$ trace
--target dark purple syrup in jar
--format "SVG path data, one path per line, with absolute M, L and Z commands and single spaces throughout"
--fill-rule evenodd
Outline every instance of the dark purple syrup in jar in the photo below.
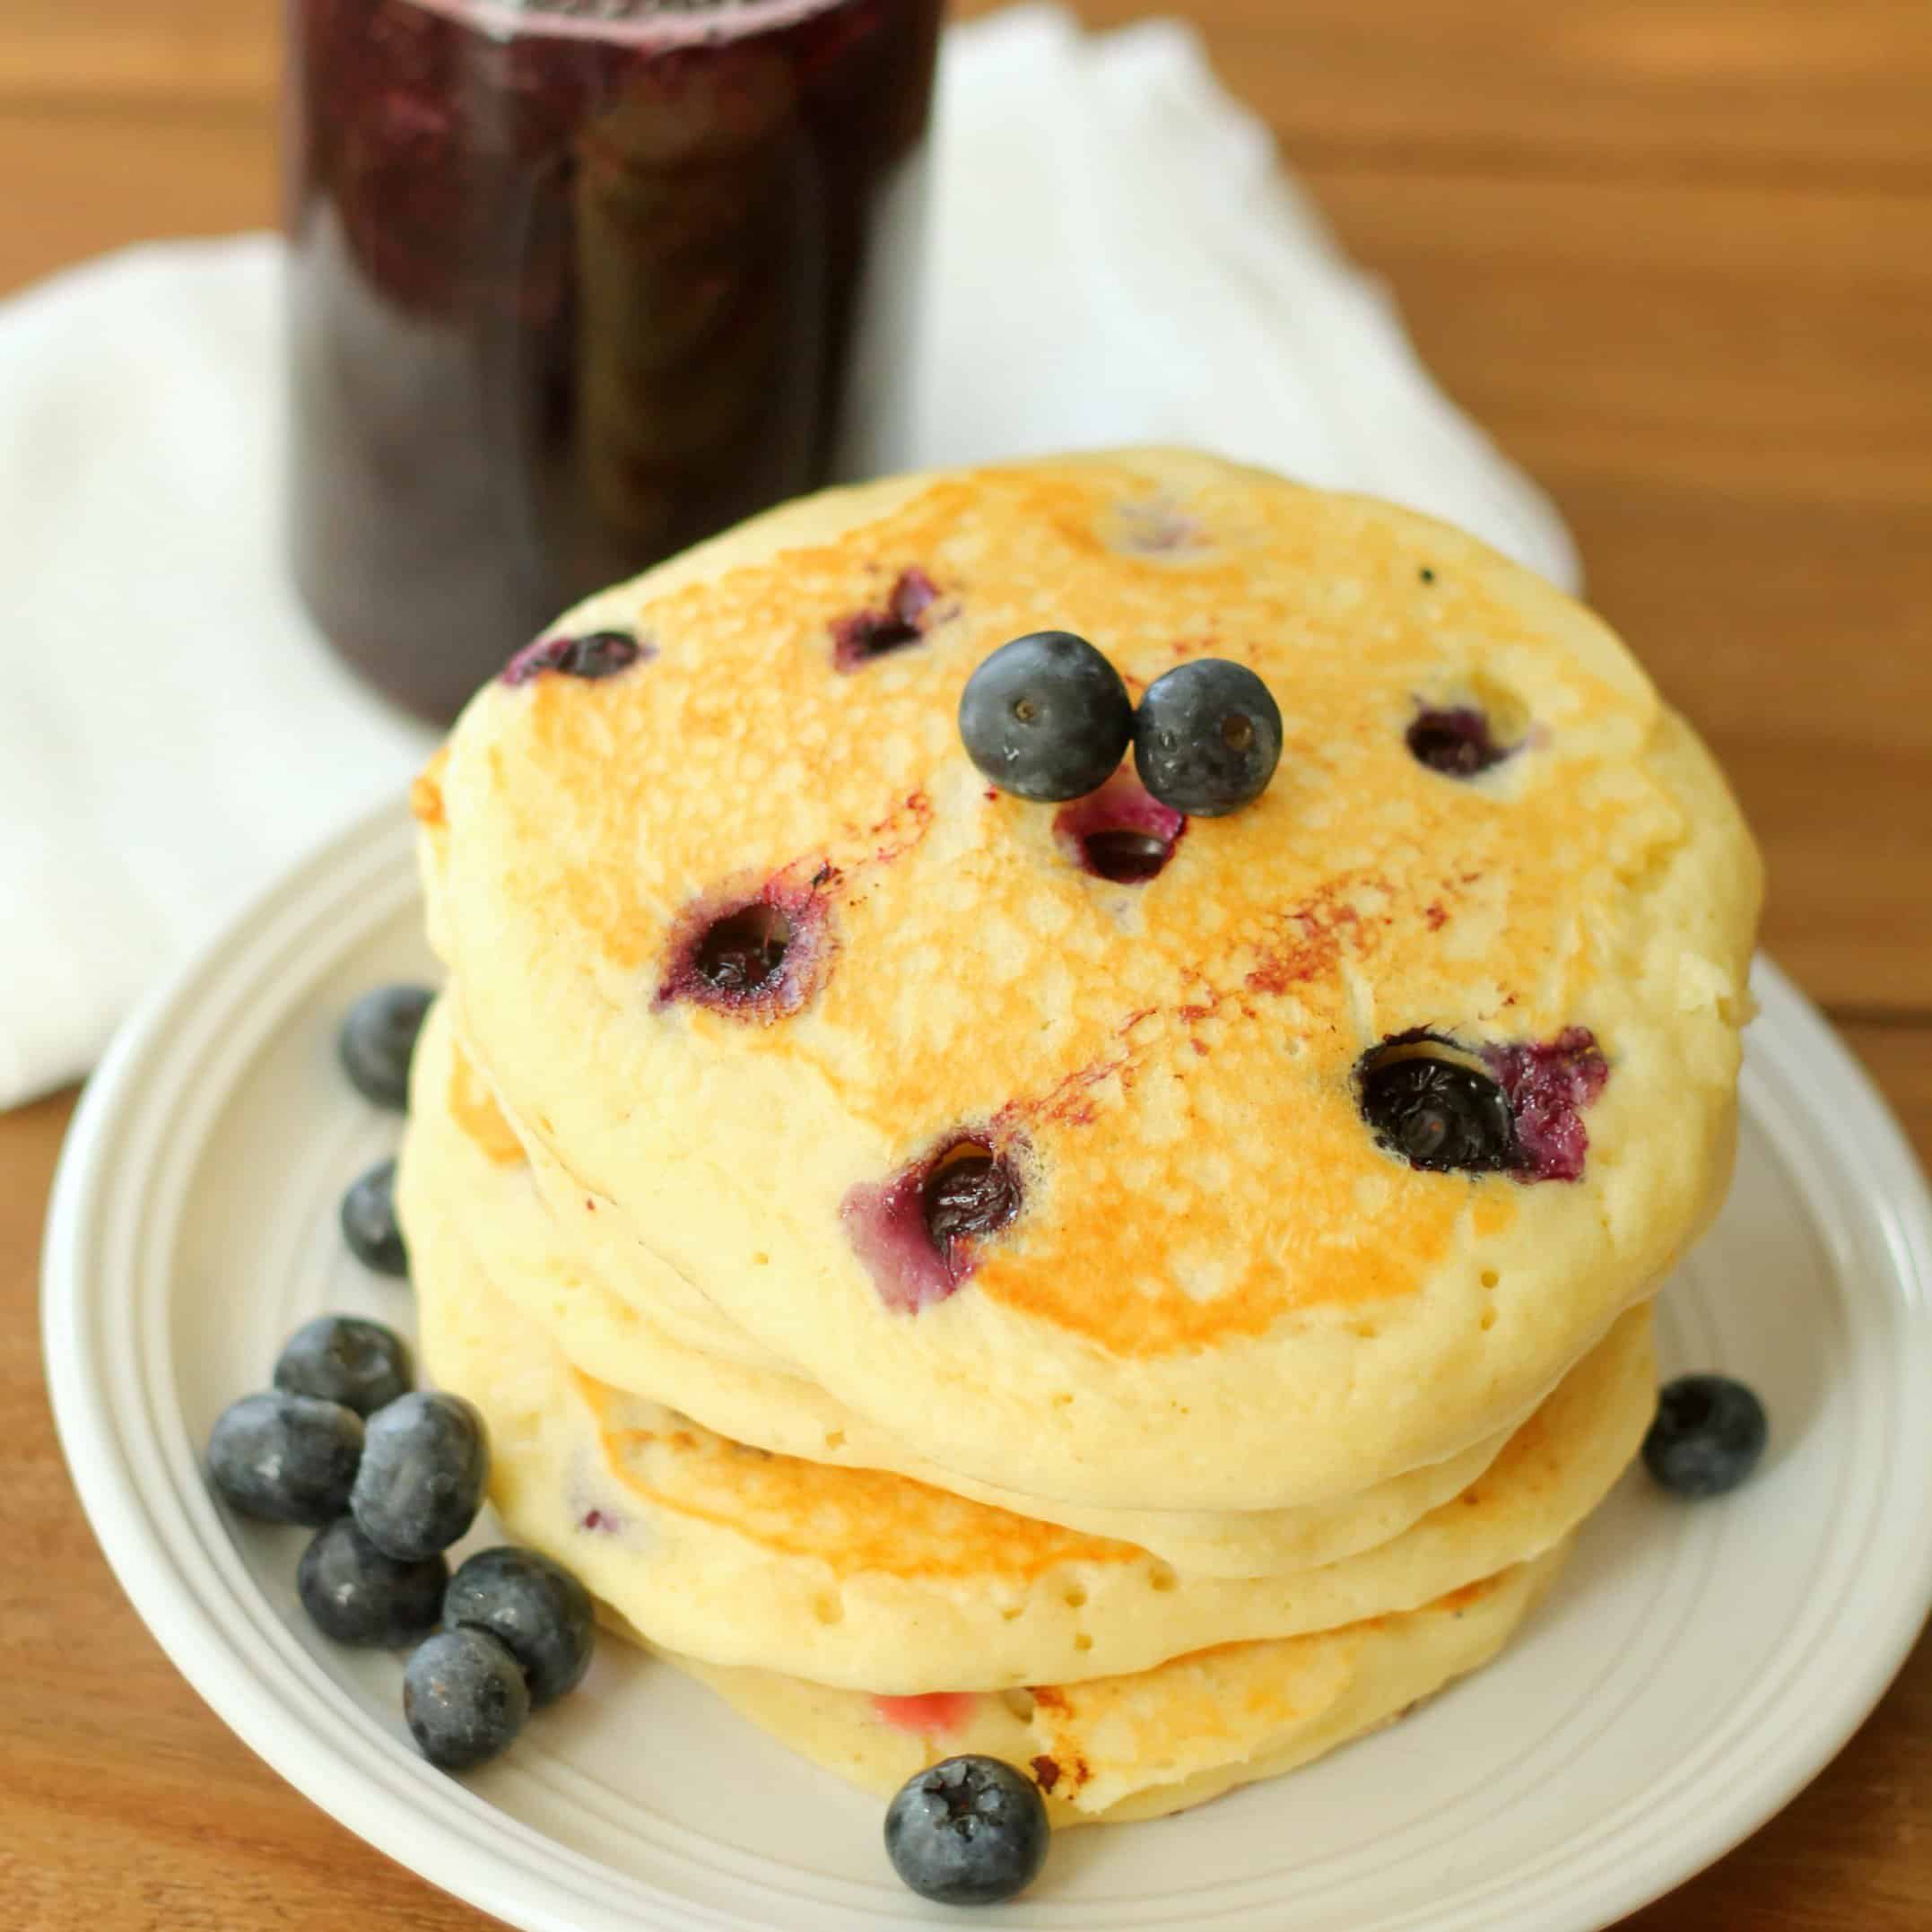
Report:
M 392 696 L 425 717 L 445 719 L 518 648 L 578 598 L 780 499 L 869 466 L 903 404 L 909 317 L 918 271 L 919 169 L 942 0 L 289 0 L 293 561 L 303 599 L 337 649 Z

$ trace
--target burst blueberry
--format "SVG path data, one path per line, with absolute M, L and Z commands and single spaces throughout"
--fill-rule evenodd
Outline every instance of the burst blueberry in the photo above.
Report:
M 1032 1881 L 1045 1860 L 1050 1836 L 1044 1800 L 1033 1782 L 1015 1768 L 991 1756 L 964 1755 L 947 1759 L 909 1778 L 890 1803 L 883 1828 L 886 1852 L 901 1880 L 918 1895 L 944 1904 L 970 1905 L 993 1903 L 1014 1896 Z
M 1111 776 L 1127 753 L 1133 731 L 1133 703 L 1119 673 L 1091 642 L 1068 631 L 1041 631 L 1003 644 L 979 666 L 966 683 L 958 711 L 961 738 L 974 764 L 996 787 L 1023 798 L 1053 802 L 1070 800 L 1095 790 Z
M 577 1686 L 589 1667 L 594 1641 L 594 1611 L 589 1591 L 571 1572 L 538 1552 L 503 1545 L 468 1557 L 451 1580 L 442 1606 L 443 1622 L 450 1627 L 474 1627 L 488 1631 L 509 1649 L 526 1672 L 534 1707 L 547 1704 Z
M 449 1573 L 447 1560 L 440 1554 L 403 1562 L 379 1551 L 351 1518 L 344 1517 L 321 1528 L 304 1551 L 297 1570 L 297 1595 L 315 1626 L 334 1641 L 357 1647 L 397 1648 L 415 1642 L 436 1628 Z
M 419 1561 L 446 1549 L 467 1532 L 483 1502 L 489 1466 L 487 1434 L 481 1414 L 466 1399 L 442 1390 L 407 1394 L 377 1413 L 368 1424 L 363 1453 L 349 1503 L 358 1525 L 379 1551 L 401 1562 Z
M 392 1159 L 380 1162 L 360 1176 L 344 1193 L 340 1208 L 340 1223 L 344 1240 L 358 1260 L 375 1272 L 398 1277 L 408 1275 L 408 1259 L 395 1206 L 394 1193 L 396 1162 Z
M 379 987 L 361 996 L 349 1009 L 337 1036 L 338 1058 L 356 1091 L 379 1106 L 397 1110 L 406 1108 L 410 1069 L 417 1039 L 434 996 L 431 988 L 418 985 L 400 984 Z
M 1685 1498 L 1701 1499 L 1723 1494 L 1741 1484 L 1755 1469 L 1768 1441 L 1768 1421 L 1761 1400 L 1747 1385 L 1721 1374 L 1706 1373 L 1684 1376 L 1669 1383 L 1660 1393 L 1657 1414 L 1641 1447 L 1649 1473 L 1666 1488 Z
M 417 1647 L 405 1667 L 403 1696 L 405 1719 L 420 1750 L 431 1763 L 449 1771 L 471 1769 L 499 1754 L 514 1741 L 529 1716 L 530 1697 L 521 1667 L 510 1651 L 496 1638 L 482 1629 L 462 1628 L 439 1632 Z
M 715 991 L 731 997 L 753 996 L 768 991 L 779 984 L 793 935 L 789 920 L 779 908 L 761 901 L 718 918 L 705 931 L 692 962 L 698 976 Z
M 1011 1223 L 1018 1212 L 1021 1197 L 1019 1183 L 1008 1162 L 986 1149 L 968 1144 L 945 1158 L 927 1179 L 921 1191 L 921 1208 L 928 1235 L 943 1260 L 952 1261 L 955 1243 L 996 1231 Z
M 1193 817 L 1225 815 L 1255 800 L 1267 786 L 1278 763 L 1284 736 L 1280 709 L 1264 682 L 1249 667 L 1226 660 L 1204 658 L 1183 662 L 1154 682 L 1144 695 L 1133 723 L 1136 767 L 1143 786 L 1156 800 Z
M 1361 1111 L 1379 1144 L 1417 1169 L 1434 1171 L 1484 1172 L 1516 1170 L 1522 1163 L 1512 1112 L 1502 1086 L 1485 1073 L 1405 1040 L 1368 1056 L 1356 1075 Z
M 274 1367 L 274 1384 L 278 1389 L 341 1404 L 366 1418 L 408 1391 L 413 1381 L 407 1347 L 395 1332 L 380 1324 L 353 1317 L 319 1316 L 298 1329 L 286 1344 Z
M 609 678 L 655 655 L 654 647 L 625 631 L 606 630 L 574 636 L 564 635 L 543 638 L 523 648 L 512 657 L 501 674 L 502 683 L 518 687 L 552 672 L 589 682 Z
M 1494 741 L 1487 714 L 1475 707 L 1423 708 L 1406 728 L 1405 742 L 1411 753 L 1419 762 L 1445 777 L 1472 779 L 1510 757 L 1514 747 L 1501 746 Z
M 274 1390 L 246 1397 L 231 1405 L 216 1421 L 210 1438 L 207 1466 L 213 1486 L 231 1505 L 246 1515 L 269 1521 L 318 1526 L 340 1516 L 348 1505 L 366 1442 L 362 1418 L 339 1404 Z

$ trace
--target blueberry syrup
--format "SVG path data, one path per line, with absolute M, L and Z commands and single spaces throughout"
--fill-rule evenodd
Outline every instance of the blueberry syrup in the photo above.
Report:
M 1008 1226 L 1019 1213 L 1023 1195 L 1020 1177 L 1008 1155 L 975 1138 L 955 1138 L 881 1184 L 861 1184 L 849 1190 L 840 1210 L 848 1236 L 887 1307 L 909 1314 L 950 1296 L 973 1272 L 983 1240 Z
M 1408 727 L 1405 742 L 1414 758 L 1431 770 L 1449 777 L 1472 778 L 1508 759 L 1518 747 L 1499 745 L 1493 736 L 1487 713 L 1475 707 L 1423 708 Z
M 1158 875 L 1170 860 L 1188 823 L 1185 815 L 1153 798 L 1131 774 L 1122 771 L 1097 791 L 1062 808 L 1055 816 L 1054 833 L 1062 850 L 1085 871 L 1115 883 L 1143 884 Z
M 915 566 L 902 572 L 892 587 L 884 608 L 860 612 L 840 619 L 832 626 L 835 666 L 842 672 L 854 672 L 878 657 L 918 642 L 925 634 L 931 610 L 938 596 L 937 587 L 924 570 Z
M 898 323 L 921 252 L 915 175 L 942 13 L 941 0 L 288 0 L 292 536 L 297 582 L 326 635 L 358 666 L 413 710 L 446 719 L 559 609 L 767 506 L 819 486 L 854 433 L 891 414 L 909 379 L 911 333 Z
M 798 1011 L 821 983 L 830 958 L 828 909 L 822 890 L 839 879 L 832 867 L 819 867 L 805 885 L 795 884 L 783 874 L 755 893 L 742 899 L 702 901 L 687 911 L 674 933 L 667 971 L 656 997 L 659 1007 L 680 1000 L 752 1018 L 770 1019 Z
M 578 637 L 556 636 L 541 639 L 519 650 L 503 669 L 500 682 L 513 687 L 527 683 L 543 674 L 553 672 L 589 681 L 609 678 L 639 662 L 647 662 L 656 655 L 655 647 L 623 631 L 602 631 Z

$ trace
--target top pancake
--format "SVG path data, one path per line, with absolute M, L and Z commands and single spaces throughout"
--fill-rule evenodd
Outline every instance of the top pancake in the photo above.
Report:
M 633 630 L 651 655 L 597 683 L 552 674 L 480 692 L 419 790 L 434 942 L 452 968 L 460 1031 L 518 1122 L 640 1242 L 759 1345 L 940 1466 L 1034 1495 L 1143 1508 L 1257 1509 L 1329 1500 L 1458 1451 L 1518 1418 L 1671 1264 L 1714 1208 L 1727 1172 L 1759 865 L 1710 759 L 1600 622 L 1469 537 L 1384 504 L 1313 492 L 1198 456 L 1147 452 L 896 481 L 789 505 L 579 609 L 558 631 Z M 1238 657 L 1266 678 L 1284 714 L 1282 768 L 1254 806 L 1189 825 L 1165 869 L 1144 886 L 1111 884 L 1069 861 L 1050 808 L 990 793 L 957 742 L 954 710 L 970 668 L 1006 638 L 1051 625 L 1093 639 L 1137 690 L 1185 656 Z M 1353 1074 L 1364 1051 L 1416 1027 L 1476 1047 L 1546 1043 L 1587 1027 L 1608 1064 L 1576 1181 L 1418 1172 L 1379 1147 L 1358 1113 Z M 945 1299 L 893 1306 L 855 1247 L 844 1205 L 964 1136 L 1008 1151 L 1025 1179 L 1022 1212 Z M 664 996 L 702 922 L 762 893 L 795 919 L 794 996 L 755 1014 Z M 1420 706 L 1480 706 L 1517 753 L 1474 780 L 1444 777 L 1412 757 L 1404 735 Z M 914 569 L 938 588 L 918 641 L 848 671 L 835 640 Z

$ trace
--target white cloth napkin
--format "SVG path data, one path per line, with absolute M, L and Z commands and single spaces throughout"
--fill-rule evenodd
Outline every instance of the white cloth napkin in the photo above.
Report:
M 278 511 L 284 419 L 277 342 L 279 243 L 254 237 L 141 247 L 59 274 L 0 308 L 0 1108 L 84 1072 L 135 999 L 301 850 L 403 782 L 431 744 L 431 735 L 369 694 L 335 663 L 297 606 L 283 573 Z M 943 65 L 933 209 L 936 243 L 916 425 L 892 467 L 1148 440 L 1190 442 L 1324 483 L 1383 493 L 1460 522 L 1560 582 L 1575 583 L 1575 553 L 1551 508 L 1434 389 L 1382 290 L 1347 264 L 1275 160 L 1266 129 L 1219 88 L 1190 29 L 1164 20 L 1089 38 L 1056 7 L 1027 6 L 953 30 Z

